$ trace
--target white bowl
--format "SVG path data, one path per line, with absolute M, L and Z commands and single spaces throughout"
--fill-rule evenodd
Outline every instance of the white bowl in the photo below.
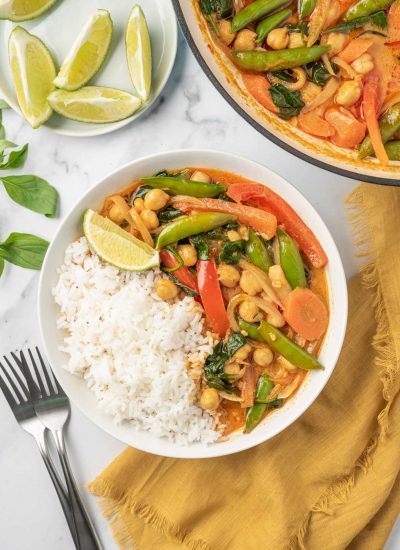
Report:
M 238 156 L 222 152 L 201 150 L 181 150 L 147 156 L 127 164 L 104 178 L 83 195 L 62 222 L 50 245 L 42 269 L 39 286 L 38 308 L 40 328 L 47 356 L 58 380 L 72 401 L 96 424 L 111 435 L 129 445 L 148 452 L 165 456 L 184 458 L 200 458 L 220 456 L 237 452 L 257 445 L 269 439 L 283 430 L 297 419 L 315 400 L 331 376 L 340 352 L 345 334 L 347 318 L 347 287 L 342 263 L 337 249 L 330 233 L 318 214 L 310 204 L 294 187 L 279 176 L 263 166 Z M 316 235 L 329 257 L 326 273 L 328 286 L 330 317 L 329 327 L 319 357 L 326 370 L 311 372 L 295 396 L 286 403 L 284 407 L 273 412 L 250 434 L 235 433 L 228 440 L 210 445 L 195 444 L 186 447 L 178 445 L 142 432 L 138 432 L 128 423 L 116 425 L 112 418 L 97 408 L 96 401 L 83 379 L 73 376 L 62 368 L 68 357 L 59 350 L 64 334 L 55 326 L 59 310 L 53 299 L 52 290 L 57 280 L 56 270 L 63 263 L 65 248 L 82 233 L 82 214 L 86 208 L 99 209 L 105 197 L 126 186 L 134 179 L 150 175 L 164 169 L 172 169 L 188 166 L 219 169 L 233 172 L 260 183 L 264 183 L 282 196 L 299 214 Z
M 113 87 L 134 93 L 127 65 L 125 47 L 125 28 L 134 3 L 130 0 L 65 0 L 56 2 L 55 6 L 42 16 L 36 19 L 19 23 L 23 27 L 43 40 L 54 56 L 58 68 L 73 44 L 80 30 L 90 16 L 98 9 L 106 9 L 110 12 L 114 26 L 113 35 L 110 50 L 101 69 L 88 84 Z M 177 22 L 170 0 L 136 0 L 142 7 L 148 23 L 152 47 L 153 63 L 153 86 L 149 101 L 130 117 L 117 122 L 105 124 L 92 124 L 70 120 L 54 113 L 44 126 L 59 134 L 78 137 L 94 136 L 108 133 L 120 128 L 139 118 L 143 114 L 150 109 L 162 92 L 167 82 L 174 64 L 177 48 Z M 8 21 L 1 21 L 0 29 L 0 94 L 14 110 L 22 116 L 14 89 L 8 61 L 8 41 L 10 33 L 16 25 Z

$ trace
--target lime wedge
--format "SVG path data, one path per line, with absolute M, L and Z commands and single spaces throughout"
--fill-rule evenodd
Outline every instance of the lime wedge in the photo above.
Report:
M 152 61 L 151 46 L 148 28 L 144 14 L 139 5 L 135 5 L 132 10 L 129 18 L 126 30 L 126 49 L 128 66 L 131 78 L 136 91 L 144 102 L 149 98 L 151 87 Z
M 51 116 L 52 110 L 47 101 L 47 97 L 54 89 L 53 81 L 56 73 L 54 61 L 48 49 L 41 40 L 18 25 L 11 33 L 9 41 L 9 61 L 15 89 L 22 113 L 33 128 L 37 128 Z
M 108 11 L 100 9 L 94 14 L 93 14 L 82 29 L 63 63 L 57 76 L 53 83 L 59 88 L 72 91 L 80 88 L 88 82 L 100 68 L 107 54 L 111 42 L 113 30 L 113 25 L 111 17 Z
M 96 213 L 95 211 L 89 209 L 84 213 L 83 225 L 83 229 L 85 236 L 94 252 L 102 259 L 118 268 L 130 271 L 144 271 L 159 266 L 159 256 L 158 252 L 126 231 L 110 220 Z
M 140 107 L 141 103 L 140 99 L 126 92 L 112 88 L 88 86 L 77 91 L 72 92 L 61 90 L 56 90 L 49 95 L 48 100 L 51 106 L 56 112 L 65 117 L 70 119 L 84 122 L 99 123 L 108 123 L 118 121 L 126 118 L 130 116 Z
M 57 0 L 4 0 L 0 2 L 0 19 L 6 19 L 17 22 L 36 18 L 48 10 Z

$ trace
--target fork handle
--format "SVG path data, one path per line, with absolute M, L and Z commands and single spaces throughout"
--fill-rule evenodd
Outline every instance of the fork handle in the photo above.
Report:
M 70 467 L 63 434 L 63 429 L 52 431 L 55 441 L 61 464 L 66 481 L 71 506 L 77 530 L 77 536 L 81 548 L 85 550 L 102 550 L 102 546 L 86 511 L 80 496 Z
M 77 532 L 74 517 L 71 511 L 71 506 L 67 494 L 49 454 L 45 439 L 45 429 L 42 432 L 35 435 L 35 439 L 39 448 L 43 460 L 53 483 L 61 505 L 73 539 L 77 550 L 80 550 L 79 542 L 77 536 Z

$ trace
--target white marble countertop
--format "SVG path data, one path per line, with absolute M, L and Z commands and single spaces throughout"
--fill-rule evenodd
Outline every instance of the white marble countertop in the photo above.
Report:
M 2 188 L 0 204 L 0 236 L 3 241 L 11 231 L 30 232 L 51 239 L 61 219 L 80 195 L 104 175 L 132 159 L 160 151 L 184 148 L 203 148 L 218 149 L 242 155 L 264 164 L 284 177 L 298 188 L 318 210 L 330 229 L 341 253 L 347 276 L 355 274 L 357 267 L 343 200 L 357 183 L 314 167 L 290 155 L 265 139 L 236 113 L 217 92 L 202 72 L 181 36 L 175 69 L 158 105 L 140 121 L 112 134 L 101 137 L 77 139 L 58 136 L 45 129 L 33 130 L 11 110 L 4 113 L 4 122 L 10 139 L 21 145 L 28 141 L 30 145 L 29 158 L 22 172 L 40 175 L 54 185 L 60 193 L 61 207 L 58 219 L 51 220 L 22 208 L 11 202 Z M 55 494 L 33 439 L 19 428 L 4 399 L 0 394 L 0 510 L 0 549 L 8 550 L 71 550 L 72 542 Z M 39 342 L 36 311 L 37 273 L 7 265 L 0 281 L 0 354 Z M 67 432 L 67 442 L 73 467 L 80 485 L 92 479 L 123 449 L 123 445 L 98 429 L 73 406 L 71 419 Z M 83 494 L 94 517 L 105 548 L 112 550 L 116 547 L 93 499 Z M 400 527 L 399 521 L 385 550 L 393 550 L 400 545 Z

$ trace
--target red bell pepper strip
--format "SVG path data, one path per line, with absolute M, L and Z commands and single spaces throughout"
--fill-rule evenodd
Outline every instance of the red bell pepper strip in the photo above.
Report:
M 327 264 L 328 259 L 321 245 L 315 235 L 305 224 L 299 216 L 287 202 L 269 188 L 261 184 L 243 183 L 230 184 L 227 191 L 227 195 L 234 200 L 238 202 L 247 202 L 253 206 L 267 211 L 273 214 L 277 219 L 279 223 L 283 224 L 288 234 L 295 239 L 301 250 L 309 260 L 314 267 L 319 268 Z
M 199 292 L 196 277 L 186 266 L 182 266 L 182 267 L 174 271 L 173 270 L 173 275 L 186 286 L 198 294 Z M 162 264 L 169 268 L 172 268 L 178 265 L 178 261 L 171 253 L 166 250 L 162 249 L 160 252 L 160 257 Z
M 240 223 L 251 226 L 255 230 L 263 235 L 266 239 L 270 239 L 275 236 L 277 227 L 277 221 L 276 216 L 269 212 L 252 207 L 217 199 L 204 198 L 198 200 L 194 203 L 189 202 L 185 203 L 184 199 L 174 202 L 174 206 L 183 212 L 193 211 L 203 211 L 222 212 L 235 215 Z
M 206 315 L 214 332 L 218 333 L 220 337 L 224 337 L 229 328 L 229 322 L 222 295 L 218 278 L 217 269 L 213 259 L 197 261 L 198 285 L 200 295 Z
M 382 105 L 382 99 L 380 95 L 381 78 L 377 70 L 373 70 L 365 76 L 363 91 L 362 107 L 365 120 L 368 130 L 370 139 L 376 156 L 382 165 L 387 165 L 389 161 L 382 139 L 378 119 L 378 114 Z

